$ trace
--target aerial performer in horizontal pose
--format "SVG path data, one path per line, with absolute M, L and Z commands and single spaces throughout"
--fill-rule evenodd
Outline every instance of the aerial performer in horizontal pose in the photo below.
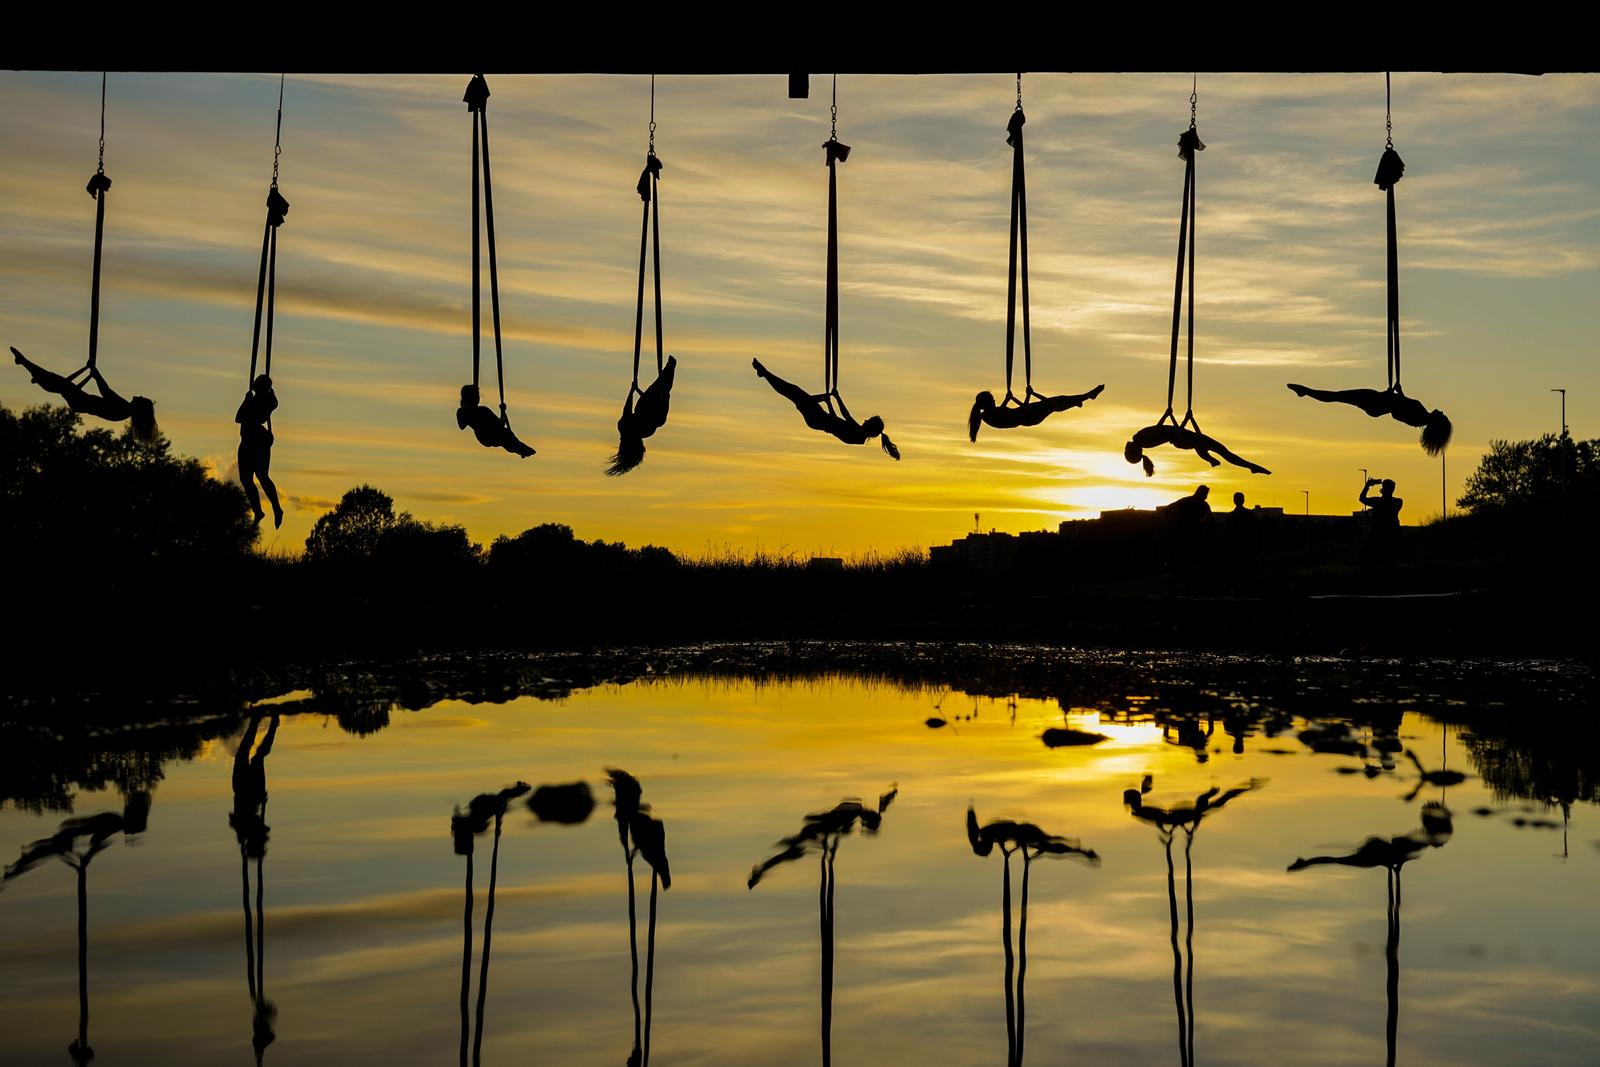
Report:
M 1289 382 L 1288 388 L 1297 395 L 1325 403 L 1347 404 L 1374 418 L 1387 416 L 1403 424 L 1420 429 L 1420 445 L 1429 456 L 1436 456 L 1443 452 L 1451 440 L 1453 425 L 1442 410 L 1429 407 L 1404 393 L 1401 383 L 1400 332 L 1397 236 L 1394 187 L 1403 176 L 1404 164 L 1393 146 L 1391 121 L 1386 110 L 1386 125 L 1389 135 L 1374 181 L 1387 195 L 1387 307 L 1386 350 L 1388 385 L 1384 390 L 1368 389 L 1323 390 Z
M 1196 429 L 1190 429 L 1170 421 L 1164 421 L 1138 430 L 1124 446 L 1124 455 L 1129 463 L 1142 463 L 1147 476 L 1153 475 L 1154 467 L 1150 459 L 1144 455 L 1144 450 L 1162 445 L 1168 445 L 1193 451 L 1213 467 L 1220 466 L 1218 456 L 1230 463 L 1248 470 L 1252 473 L 1271 474 L 1268 469 L 1237 455 L 1219 442 Z
M 1179 154 L 1186 164 L 1179 234 L 1169 362 L 1168 397 L 1166 409 L 1156 422 L 1137 431 L 1125 444 L 1123 453 L 1127 462 L 1142 465 L 1147 477 L 1154 475 L 1154 465 L 1144 451 L 1164 444 L 1192 451 L 1214 467 L 1221 465 L 1217 456 L 1252 473 L 1271 474 L 1267 468 L 1239 456 L 1202 431 L 1193 412 L 1194 344 L 1195 207 L 1197 153 L 1207 147 L 1199 140 L 1195 118 L 1198 92 L 1191 92 L 1191 124 L 1178 140 Z M 1187 410 L 1181 421 L 1176 417 L 1174 409 L 1179 336 L 1184 304 L 1185 265 L 1188 275 L 1187 344 Z
M 899 461 L 901 453 L 885 433 L 883 420 L 875 415 L 860 423 L 856 422 L 846 408 L 839 391 L 837 165 L 849 159 L 850 147 L 838 141 L 836 134 L 836 75 L 834 85 L 833 127 L 829 141 L 824 143 L 829 180 L 827 261 L 825 291 L 824 379 L 822 392 L 813 394 L 773 374 L 756 359 L 751 360 L 756 373 L 799 410 L 809 428 L 828 433 L 846 444 L 863 444 L 876 436 L 885 453 Z
M 1441 409 L 1428 409 L 1423 403 L 1405 395 L 1397 381 L 1392 387 L 1384 390 L 1361 388 L 1338 390 L 1318 389 L 1290 382 L 1287 387 L 1298 396 L 1306 397 L 1325 403 L 1341 403 L 1355 407 L 1370 417 L 1377 418 L 1387 416 L 1398 422 L 1421 429 L 1420 442 L 1425 452 L 1431 456 L 1439 455 L 1451 440 L 1453 428 L 1449 419 Z
M 1027 220 L 1023 128 L 1026 121 L 1021 102 L 1021 73 L 1017 77 L 1017 101 L 1007 127 L 1007 143 L 1013 147 L 1013 156 L 1005 368 L 1006 386 L 1004 398 L 997 403 L 991 391 L 978 392 L 968 417 L 969 439 L 975 443 L 980 423 L 998 429 L 1038 426 L 1050 415 L 1078 407 L 1100 395 L 1104 388 L 1103 384 L 1083 394 L 1048 396 L 1035 389 L 1031 382 L 1031 340 Z M 1013 391 L 1013 374 L 1019 273 L 1021 280 L 1021 295 L 1025 390 L 1020 400 Z
M 980 423 L 996 429 L 1007 429 L 1041 424 L 1049 415 L 1080 407 L 1087 401 L 1096 399 L 1106 387 L 1102 384 L 1083 394 L 1068 394 L 1048 396 L 1029 389 L 1029 399 L 1019 403 L 1004 401 L 997 403 L 992 392 L 984 391 L 977 394 L 968 418 L 969 440 L 976 441 Z
M 636 309 L 636 324 L 632 379 L 617 426 L 619 437 L 618 447 L 605 474 L 618 477 L 640 465 L 646 453 L 644 442 L 667 422 L 676 368 L 676 357 L 664 356 L 659 243 L 659 179 L 663 164 L 654 151 L 654 78 L 652 74 L 650 134 L 645 165 L 635 188 L 643 203 Z M 657 380 L 641 390 L 639 379 L 645 292 L 646 250 L 653 240 L 654 289 Z
M 752 364 L 758 376 L 766 380 L 777 393 L 790 401 L 802 415 L 808 427 L 830 434 L 846 444 L 863 444 L 875 437 L 880 439 L 882 450 L 896 460 L 901 458 L 898 449 L 884 432 L 884 424 L 881 417 L 874 415 L 859 423 L 854 420 L 837 393 L 809 394 L 802 388 L 773 374 L 757 359 L 753 359 Z M 837 414 L 832 408 L 837 404 Z
M 145 397 L 124 398 L 111 387 L 97 367 L 99 313 L 103 239 L 106 202 L 112 182 L 104 171 L 106 79 L 103 73 L 99 165 L 85 187 L 97 204 L 92 274 L 88 358 L 85 365 L 65 376 L 57 374 L 32 362 L 15 347 L 10 348 L 16 363 L 28 370 L 35 384 L 61 397 L 74 412 L 97 417 L 112 422 L 129 422 L 135 439 L 145 442 L 153 441 L 158 434 L 153 401 Z M 92 383 L 95 391 L 86 388 Z
M 61 396 L 71 410 L 80 414 L 90 415 L 112 422 L 129 421 L 135 438 L 147 442 L 154 439 L 159 431 L 154 414 L 154 402 L 144 397 L 124 398 L 112 389 L 97 369 L 88 366 L 67 376 L 59 375 L 32 362 L 17 349 L 11 347 L 15 362 L 29 371 L 33 382 L 49 392 Z M 92 380 L 97 392 L 84 388 Z M 74 379 L 79 375 L 85 375 L 81 383 Z

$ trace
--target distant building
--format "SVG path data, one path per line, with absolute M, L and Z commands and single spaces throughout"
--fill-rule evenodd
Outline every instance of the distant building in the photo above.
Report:
M 1038 580 L 1060 579 L 1071 585 L 1113 582 L 1145 576 L 1161 569 L 1172 551 L 1169 511 L 1128 507 L 1103 511 L 1095 518 L 1062 520 L 1054 531 L 1032 531 L 1014 535 L 996 531 L 971 533 L 945 546 L 930 548 L 930 563 L 937 568 L 962 571 L 980 585 L 993 586 L 1019 573 Z M 1331 562 L 1353 562 L 1358 555 L 1367 524 L 1364 510 L 1348 515 L 1307 515 L 1287 513 L 1283 507 L 1250 507 L 1253 553 L 1312 553 Z M 1238 536 L 1237 527 L 1228 525 L 1229 506 L 1213 507 L 1211 528 L 1205 537 L 1222 540 Z
M 844 568 L 844 559 L 839 557 L 830 557 L 812 556 L 807 563 L 807 569 L 815 571 L 842 572 Z

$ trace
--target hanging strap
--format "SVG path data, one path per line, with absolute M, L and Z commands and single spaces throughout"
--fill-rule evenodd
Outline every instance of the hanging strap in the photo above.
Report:
M 1195 160 L 1197 151 L 1205 149 L 1192 126 L 1188 133 L 1192 138 L 1187 161 L 1188 185 L 1188 198 L 1186 208 L 1188 223 L 1188 279 L 1186 339 L 1187 351 L 1187 371 L 1186 414 L 1180 425 L 1189 425 L 1198 431 L 1198 424 L 1193 414 L 1194 344 L 1195 287 L 1195 264 L 1197 251 L 1196 232 L 1197 210 L 1196 202 L 1197 180 Z
M 503 348 L 498 286 L 498 278 L 486 105 L 490 93 L 484 76 L 478 73 L 471 80 L 463 98 L 473 116 L 472 237 L 473 385 L 480 385 L 481 326 L 480 265 L 480 193 L 479 170 L 481 163 L 482 217 L 488 248 L 491 306 L 500 408 L 502 421 L 507 421 L 503 367 Z
M 1386 71 L 1386 144 L 1373 182 L 1386 192 L 1387 252 L 1387 305 L 1386 358 L 1389 390 L 1399 390 L 1401 386 L 1397 232 L 1394 187 L 1404 175 L 1404 162 L 1395 150 L 1392 135 L 1390 76 Z
M 253 385 L 257 375 L 258 350 L 262 335 L 263 309 L 265 310 L 265 345 L 262 351 L 262 372 L 270 377 L 275 299 L 275 271 L 277 231 L 284 221 L 290 205 L 278 190 L 279 159 L 281 155 L 281 126 L 283 81 L 280 79 L 280 97 L 277 115 L 273 172 L 266 203 L 267 209 L 259 271 L 249 377 L 246 386 Z
M 96 173 L 87 181 L 86 192 L 97 201 L 91 291 L 91 311 L 87 365 L 82 370 L 91 372 L 95 371 L 97 358 L 103 239 L 106 195 L 112 183 L 104 171 L 106 88 L 106 75 L 103 71 L 99 148 L 99 159 Z
M 1028 246 L 1023 127 L 1026 120 L 1021 106 L 1019 88 L 1019 103 L 1009 120 L 1007 143 L 1013 147 L 1010 249 L 1006 343 L 1006 402 L 1015 399 L 1013 388 L 1013 371 L 1018 277 L 1020 272 L 1025 389 L 1024 404 L 1031 398 L 1031 336 L 1028 264 Z
M 639 391 L 639 368 L 641 351 L 647 250 L 653 235 L 654 245 L 653 269 L 654 281 L 657 374 L 661 372 L 664 363 L 660 273 L 658 185 L 662 163 L 651 147 L 635 190 L 643 200 L 637 293 L 635 341 L 633 356 L 632 390 Z
M 267 209 L 259 271 L 250 367 L 249 383 L 253 383 L 257 375 L 258 349 L 261 356 L 262 372 L 270 376 L 275 298 L 275 271 L 277 231 L 285 219 L 289 206 L 274 183 L 270 188 L 266 203 Z M 265 319 L 265 345 L 261 346 L 263 315 Z
M 847 160 L 851 148 L 839 142 L 835 136 L 824 144 L 829 177 L 827 262 L 826 273 L 825 356 L 824 392 L 830 397 L 829 406 L 832 410 L 831 397 L 838 395 L 839 386 L 838 365 L 839 347 L 838 324 L 838 247 L 837 224 L 837 164 Z
M 1192 125 L 1179 138 L 1179 154 L 1186 162 L 1176 263 L 1174 298 L 1169 363 L 1167 407 L 1158 423 L 1171 421 L 1179 425 L 1197 425 L 1192 409 L 1193 392 L 1194 314 L 1194 265 L 1196 153 L 1206 147 L 1199 139 L 1196 128 Z M 1184 286 L 1186 265 L 1188 269 L 1187 363 L 1187 410 L 1183 421 L 1177 420 L 1174 412 L 1178 346 L 1185 297 Z

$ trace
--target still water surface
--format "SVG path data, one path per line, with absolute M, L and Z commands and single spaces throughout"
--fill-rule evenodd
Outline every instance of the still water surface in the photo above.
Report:
M 538 821 L 519 798 L 473 844 L 468 1024 L 477 1019 L 491 863 L 496 882 L 480 1052 L 482 1063 L 624 1064 L 634 1043 L 628 879 L 604 768 L 625 768 L 664 827 L 672 887 L 658 896 L 648 1035 L 649 1060 L 659 1064 L 817 1064 L 865 1064 L 1235 1064 L 1600 1064 L 1600 835 L 1594 805 L 1507 793 L 1503 765 L 1484 778 L 1482 742 L 1429 706 L 1353 708 L 1350 717 L 1310 723 L 1291 706 L 1161 715 L 1135 692 L 1090 711 L 1062 701 L 1000 699 L 830 677 L 780 684 L 691 679 L 582 690 L 560 700 L 443 701 L 360 737 L 292 698 L 261 758 L 274 707 L 262 705 L 252 736 L 267 794 L 265 849 L 251 823 L 251 770 L 236 780 L 236 752 L 253 730 L 240 720 L 163 769 L 142 834 L 111 834 L 85 871 L 87 1015 L 80 1018 L 77 873 L 53 858 L 15 876 L 0 895 L 0 1063 L 70 1063 L 81 1025 L 97 1064 L 247 1064 L 323 1064 L 460 1063 L 467 859 L 452 848 L 451 812 L 521 779 L 534 785 L 587 781 L 597 804 L 582 825 Z M 812 848 L 747 886 L 752 866 L 780 852 L 808 815 L 859 797 L 870 816 L 894 789 L 877 831 L 835 837 L 830 928 L 825 853 Z M 1026 962 L 1020 957 L 1023 857 L 976 856 L 965 824 L 970 803 L 979 823 L 1023 819 L 1096 855 L 1042 855 L 1027 864 Z M 68 811 L 17 809 L 0 811 L 3 858 L 55 832 Z M 641 1003 L 649 961 L 650 864 L 634 861 Z M 70 814 L 125 810 L 116 790 L 78 790 Z M 1103 734 L 1097 744 L 1046 747 L 1040 736 L 1053 727 Z M 823 1032 L 824 953 L 831 932 L 831 1027 Z M 1318 855 L 1369 864 L 1286 868 Z M 1499 763 L 1556 758 L 1501 750 Z

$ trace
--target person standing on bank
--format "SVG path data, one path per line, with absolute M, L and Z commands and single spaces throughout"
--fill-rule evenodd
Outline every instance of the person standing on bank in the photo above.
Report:
M 1359 502 L 1369 509 L 1370 533 L 1370 556 L 1372 564 L 1381 569 L 1392 567 L 1397 560 L 1400 531 L 1399 514 L 1403 506 L 1403 499 L 1394 496 L 1395 482 L 1391 479 L 1368 478 L 1359 496 Z M 1380 494 L 1376 499 L 1369 496 L 1372 486 L 1380 486 Z

